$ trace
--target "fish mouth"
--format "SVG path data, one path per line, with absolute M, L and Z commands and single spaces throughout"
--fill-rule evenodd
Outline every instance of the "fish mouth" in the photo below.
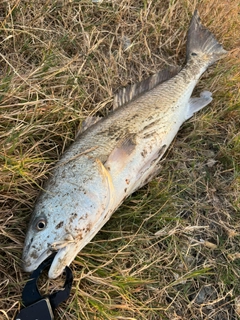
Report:
M 38 268 L 40 264 L 53 254 L 55 254 L 49 270 L 48 276 L 53 279 L 57 278 L 72 261 L 74 259 L 74 255 L 72 259 L 72 252 L 76 253 L 76 244 L 72 237 L 71 239 L 68 240 L 56 241 L 49 245 L 47 249 L 41 253 L 38 258 L 36 250 L 29 254 L 29 252 L 23 254 L 23 268 L 25 272 L 32 272 Z
M 48 249 L 43 252 L 34 262 L 30 261 L 23 262 L 23 268 L 25 272 L 32 272 L 38 268 L 40 264 L 44 261 L 50 256 L 54 254 L 55 254 L 48 273 L 49 278 L 54 279 L 61 275 L 65 268 L 67 266 L 71 263 L 74 258 L 75 257 L 69 259 L 70 254 L 68 254 L 72 251 L 70 247 L 71 245 L 72 244 L 67 244 L 66 246 L 58 250 L 54 250 Z

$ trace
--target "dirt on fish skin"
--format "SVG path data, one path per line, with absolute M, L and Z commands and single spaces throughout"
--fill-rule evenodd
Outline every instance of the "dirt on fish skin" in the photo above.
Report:
M 201 24 L 196 10 L 189 26 L 187 45 L 187 62 L 180 72 L 178 68 L 169 74 L 164 71 L 158 73 L 136 86 L 120 91 L 115 100 L 116 109 L 107 117 L 99 120 L 82 132 L 63 155 L 45 186 L 36 204 L 33 214 L 34 223 L 30 223 L 29 229 L 26 237 L 23 255 L 24 269 L 31 272 L 39 265 L 49 252 L 49 248 L 43 244 L 46 237 L 50 236 L 49 242 L 60 246 L 49 271 L 49 278 L 56 278 L 63 270 L 65 266 L 70 264 L 80 250 L 87 244 L 109 219 L 113 213 L 127 196 L 151 180 L 158 172 L 158 163 L 174 138 L 183 122 L 212 101 L 211 92 L 205 91 L 197 98 L 191 98 L 192 91 L 203 72 L 212 64 L 225 56 L 226 52 L 211 33 Z M 38 258 L 32 259 L 31 252 L 33 245 L 38 249 L 39 254 Z M 77 225 L 72 219 L 72 212 L 77 212 L 79 217 Z M 44 220 L 45 228 L 41 228 L 38 223 Z M 48 209 L 42 214 L 42 206 Z M 64 216 L 65 223 L 61 225 Z M 85 235 L 81 233 L 85 228 Z M 171 78 L 166 78 L 167 73 Z M 83 216 L 87 217 L 80 221 Z
M 0 237 L 1 247 L 0 270 L 0 319 L 14 319 L 21 306 L 22 290 L 30 275 L 22 270 L 21 257 L 26 231 L 36 200 L 55 163 L 73 141 L 86 117 L 107 115 L 112 109 L 113 94 L 123 86 L 135 83 L 170 65 L 182 65 L 185 58 L 186 33 L 195 5 L 198 7 L 201 20 L 229 50 L 229 56 L 209 68 L 196 86 L 194 95 L 198 96 L 201 91 L 207 89 L 213 92 L 213 102 L 182 126 L 173 142 L 160 162 L 161 171 L 152 181 L 129 197 L 85 248 L 81 251 L 70 266 L 74 275 L 73 289 L 68 300 L 57 309 L 55 315 L 56 320 L 96 319 L 101 320 L 120 318 L 143 320 L 154 320 L 158 319 L 179 320 L 205 319 L 212 320 L 236 320 L 240 313 L 239 302 L 239 212 L 240 206 L 239 178 L 240 157 L 239 153 L 240 103 L 240 93 L 239 0 L 149 1 L 124 0 L 120 1 L 105 1 L 95 7 L 90 1 L 45 1 L 17 0 L 1 1 L 1 76 L 0 127 L 1 143 L 0 172 L 1 188 Z M 65 275 L 51 281 L 44 273 L 38 284 L 42 295 L 62 289 Z M 205 286 L 211 287 L 217 295 L 209 295 L 201 305 L 195 304 L 195 298 Z M 131 47 L 124 51 L 121 41 L 124 35 L 131 41 Z M 205 247 L 206 240 L 217 245 L 217 250 Z M 154 237 L 157 231 L 162 232 L 163 236 Z M 198 245 L 200 238 L 205 242 Z M 176 282 L 175 272 L 179 277 Z

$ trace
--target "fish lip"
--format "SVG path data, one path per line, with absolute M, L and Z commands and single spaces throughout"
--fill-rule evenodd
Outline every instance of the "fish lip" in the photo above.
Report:
M 64 247 L 58 250 L 53 260 L 48 273 L 48 277 L 51 279 L 54 279 L 61 275 L 67 265 L 68 267 L 74 259 L 79 250 L 78 244 L 75 242 L 70 242 Z
M 66 252 L 66 247 L 63 248 L 58 250 L 51 264 L 50 268 L 48 272 L 48 276 L 50 279 L 54 279 L 58 277 L 63 272 L 66 265 L 63 265 L 60 269 L 59 266 L 61 262 L 59 261 L 59 257 L 64 256 L 65 250 Z
M 49 271 L 49 278 L 54 279 L 58 277 L 63 271 L 66 266 L 66 265 L 63 266 L 60 271 L 56 272 L 55 270 L 60 263 L 60 261 L 57 263 L 58 258 L 62 256 L 65 256 L 67 249 L 67 244 L 66 246 L 58 250 L 54 250 L 48 249 L 43 252 L 38 258 L 37 260 L 32 263 L 31 261 L 27 262 L 24 261 L 23 264 L 23 268 L 25 272 L 32 272 L 38 268 L 41 263 L 45 261 L 48 257 L 54 254 L 53 260 L 51 263 Z
M 47 249 L 33 262 L 31 262 L 30 259 L 24 258 L 23 256 L 23 261 L 22 266 L 24 271 L 27 272 L 32 272 L 38 268 L 40 264 L 50 256 L 50 255 L 54 252 L 48 249 Z
M 53 242 L 50 246 L 50 250 L 51 250 L 56 253 L 52 262 L 48 273 L 48 277 L 52 279 L 54 279 L 58 277 L 64 271 L 65 267 L 69 265 L 72 261 L 73 260 L 71 254 L 69 258 L 69 252 L 71 252 L 71 250 L 76 248 L 77 244 L 72 234 L 68 233 L 67 233 L 62 240 L 57 241 Z

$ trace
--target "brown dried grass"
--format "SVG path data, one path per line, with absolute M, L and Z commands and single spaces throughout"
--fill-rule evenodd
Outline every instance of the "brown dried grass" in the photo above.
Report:
M 239 279 L 240 272 L 239 263 L 239 175 L 240 157 L 239 122 L 240 42 L 239 4 L 237 0 L 199 1 L 144 1 L 136 0 L 110 1 L 94 4 L 89 0 L 77 1 L 30 1 L 11 0 L 0 2 L 0 40 L 1 44 L 0 61 L 0 129 L 1 145 L 0 168 L 1 193 L 0 230 L 0 319 L 13 319 L 20 307 L 21 290 L 29 276 L 21 271 L 21 254 L 27 224 L 37 195 L 52 166 L 68 145 L 72 142 L 84 119 L 89 115 L 105 115 L 111 110 L 113 95 L 120 87 L 137 82 L 167 65 L 182 64 L 185 58 L 185 35 L 194 8 L 198 7 L 203 23 L 211 29 L 229 52 L 228 58 L 211 68 L 203 77 L 196 90 L 207 89 L 213 92 L 215 102 L 184 125 L 162 164 L 162 175 L 128 199 L 103 229 L 79 255 L 72 265 L 75 279 L 70 299 L 58 309 L 56 319 L 215 319 L 238 319 Z M 48 292 L 59 285 L 60 281 L 42 283 L 42 290 Z

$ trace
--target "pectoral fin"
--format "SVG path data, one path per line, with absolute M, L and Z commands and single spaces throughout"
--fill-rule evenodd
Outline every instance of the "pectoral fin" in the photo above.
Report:
M 135 134 L 129 134 L 121 140 L 119 142 L 110 154 L 105 164 L 104 165 L 110 172 L 114 172 L 114 174 L 117 174 L 123 170 L 123 169 L 129 162 L 131 158 L 136 146 L 135 139 Z

